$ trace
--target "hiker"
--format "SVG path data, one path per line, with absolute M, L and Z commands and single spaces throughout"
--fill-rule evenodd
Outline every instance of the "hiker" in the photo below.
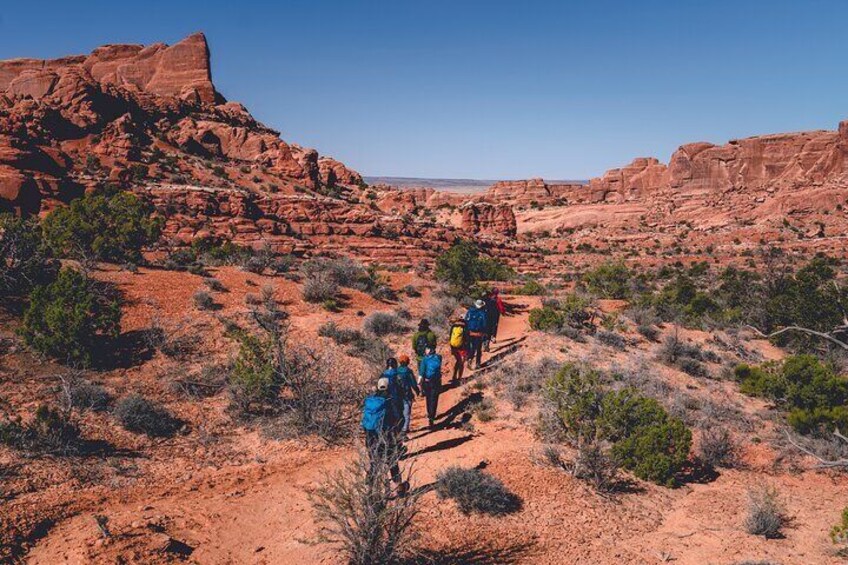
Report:
M 397 380 L 398 364 L 398 360 L 394 358 L 388 358 L 386 361 L 386 369 L 381 373 L 380 378 L 386 378 L 389 382 L 389 395 L 396 408 L 397 414 L 402 414 L 403 408 L 403 396 L 401 388 L 398 384 Z M 402 422 L 398 420 L 395 432 L 399 432 Z
M 403 481 L 398 462 L 400 457 L 395 430 L 402 416 L 396 411 L 396 405 L 391 399 L 389 390 L 390 382 L 388 378 L 382 376 L 377 382 L 376 391 L 365 398 L 363 406 L 361 425 L 366 434 L 365 441 L 370 461 L 370 475 L 380 468 L 381 463 L 389 465 L 389 471 L 393 482 L 398 485 L 398 495 L 403 496 L 408 492 L 409 486 L 407 482 Z
M 468 367 L 472 368 L 472 363 L 476 363 L 475 369 L 479 369 L 481 364 L 483 342 L 488 328 L 486 310 L 485 311 L 486 304 L 484 300 L 478 299 L 465 315 L 466 327 L 469 345 L 468 350 Z
M 421 393 L 426 399 L 426 405 L 429 427 L 433 428 L 437 414 L 438 400 L 441 390 L 441 370 L 442 360 L 441 356 L 437 354 L 435 346 L 427 347 L 425 356 L 421 360 L 419 364 L 419 372 L 418 383 L 421 388 Z
M 499 291 L 496 287 L 488 295 L 485 300 L 486 304 L 486 309 L 487 325 L 486 336 L 484 339 L 484 348 L 487 353 L 490 349 L 490 342 L 496 342 L 496 338 L 498 330 L 499 322 L 501 315 L 505 314 L 505 306 L 499 295 Z
M 461 381 L 463 375 L 465 359 L 467 355 L 467 348 L 466 323 L 464 319 L 458 318 L 453 323 L 450 329 L 449 338 L 449 342 L 451 353 L 455 361 L 452 376 L 452 382 L 456 383 Z
M 430 325 L 428 319 L 422 319 L 418 326 L 418 330 L 412 337 L 412 347 L 417 359 L 418 364 L 424 356 L 428 347 L 436 348 L 437 342 L 436 334 L 430 329 Z
M 399 355 L 398 360 L 399 366 L 396 371 L 396 388 L 399 390 L 402 401 L 402 410 L 403 424 L 401 428 L 402 439 L 404 439 L 410 430 L 412 405 L 416 394 L 420 395 L 421 391 L 417 383 L 413 371 L 409 368 L 410 358 L 406 355 Z

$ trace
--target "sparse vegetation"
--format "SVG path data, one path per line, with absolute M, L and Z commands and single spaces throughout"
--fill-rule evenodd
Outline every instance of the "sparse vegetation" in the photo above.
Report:
M 747 532 L 752 535 L 762 536 L 768 539 L 782 538 L 782 530 L 787 521 L 785 509 L 777 491 L 772 487 L 762 487 L 748 491 L 748 510 L 744 525 Z
M 622 262 L 607 262 L 585 273 L 582 278 L 582 281 L 586 286 L 589 291 L 601 298 L 616 299 L 625 299 L 629 297 L 630 293 L 630 280 L 632 275 L 629 269 Z
M 502 515 L 512 513 L 520 510 L 522 503 L 519 497 L 507 489 L 505 485 L 497 478 L 485 472 L 475 468 L 465 469 L 455 466 L 451 466 L 437 473 L 436 484 L 436 493 L 440 499 L 451 499 L 455 501 L 460 511 L 464 514 L 478 513 L 493 515 Z
M 367 451 L 361 449 L 357 457 L 344 470 L 333 473 L 310 497 L 324 538 L 339 547 L 351 565 L 375 565 L 394 562 L 410 553 L 418 536 L 412 522 L 418 513 L 420 494 L 412 492 L 404 496 L 394 496 L 389 470 L 398 460 L 398 454 L 387 449 L 385 456 L 369 459 Z M 409 473 L 402 477 L 408 482 Z
M 387 312 L 375 312 L 366 318 L 363 325 L 366 331 L 378 337 L 381 337 L 393 334 L 399 334 L 408 330 L 408 325 L 398 315 Z
M 208 292 L 201 290 L 195 292 L 193 296 L 193 300 L 195 307 L 199 310 L 212 310 L 216 307 L 214 300 Z
M 698 458 L 707 465 L 714 468 L 732 468 L 738 464 L 738 446 L 732 435 L 728 429 L 711 425 L 703 428 L 701 435 L 698 452 Z
M 183 424 L 173 416 L 166 408 L 138 394 L 132 394 L 118 401 L 114 409 L 114 416 L 126 430 L 136 433 L 142 433 L 152 438 L 170 437 L 174 435 Z
M 42 403 L 37 409 L 30 423 L 22 424 L 19 420 L 5 421 L 0 420 L 0 443 L 22 452 L 34 454 L 70 455 L 78 453 L 81 446 L 80 431 L 76 424 L 70 420 L 70 412 L 58 410 Z

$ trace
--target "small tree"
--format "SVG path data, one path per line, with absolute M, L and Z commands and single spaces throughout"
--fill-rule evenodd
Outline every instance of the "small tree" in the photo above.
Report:
M 45 286 L 37 287 L 31 294 L 30 303 L 25 313 L 20 333 L 29 345 L 39 352 L 62 361 L 86 366 L 91 363 L 106 339 L 117 337 L 120 330 L 121 309 L 118 301 L 108 297 L 101 288 L 78 271 L 68 268 L 61 270 L 55 282 Z
M 35 286 L 48 283 L 54 279 L 59 269 L 59 262 L 51 259 L 48 250 L 43 243 L 40 230 L 36 222 L 30 219 L 23 219 L 8 215 L 0 215 L 0 296 L 9 295 L 25 295 Z
M 130 192 L 120 192 L 113 188 L 105 188 L 95 193 L 73 201 L 70 206 L 57 209 L 43 220 L 43 231 L 45 240 L 55 254 L 59 256 L 115 262 L 140 262 L 142 248 L 156 241 L 161 233 L 163 221 L 158 217 L 150 217 L 155 209 Z
M 481 257 L 481 252 L 477 245 L 471 241 L 457 240 L 448 251 L 441 254 L 436 260 L 435 275 L 438 280 L 447 284 L 453 294 L 466 294 L 471 291 L 476 283 L 483 280 L 509 280 L 514 274 L 513 270 L 489 257 Z
M 630 295 L 630 289 L 629 285 L 631 277 L 631 272 L 624 263 L 618 262 L 607 262 L 584 274 L 583 281 L 589 290 L 601 298 L 624 299 Z

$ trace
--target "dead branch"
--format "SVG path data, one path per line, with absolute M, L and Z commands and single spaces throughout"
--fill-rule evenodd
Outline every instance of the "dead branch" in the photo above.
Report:
M 769 334 L 763 332 L 755 327 L 750 325 L 745 326 L 764 338 L 769 339 L 791 331 L 794 331 L 809 334 L 827 340 L 843 349 L 848 350 L 848 344 L 838 339 L 829 333 L 821 332 L 798 326 L 788 326 Z
M 829 460 L 822 457 L 811 450 L 801 445 L 792 438 L 791 434 L 787 431 L 786 434 L 788 441 L 796 448 L 819 461 L 818 468 L 848 468 L 848 459 Z M 838 429 L 834 431 L 833 435 L 842 441 L 848 443 L 848 439 Z

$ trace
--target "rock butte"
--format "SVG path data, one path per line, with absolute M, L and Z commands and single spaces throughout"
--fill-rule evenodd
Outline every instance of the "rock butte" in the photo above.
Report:
M 359 174 L 338 161 L 281 139 L 279 133 L 256 121 L 242 105 L 225 99 L 212 82 L 209 47 L 201 32 L 172 45 L 106 45 L 88 55 L 49 60 L 19 59 L 0 62 L 0 208 L 22 214 L 43 214 L 108 180 L 150 199 L 168 220 L 163 244 L 181 245 L 201 236 L 225 237 L 238 243 L 289 252 L 340 251 L 372 260 L 390 260 L 410 264 L 426 259 L 461 235 L 475 234 L 483 245 L 527 266 L 540 265 L 539 248 L 554 255 L 575 244 L 644 246 L 651 240 L 663 247 L 683 238 L 693 246 L 729 245 L 729 241 L 780 241 L 787 217 L 803 235 L 803 248 L 845 254 L 840 237 L 848 225 L 841 209 L 848 195 L 848 121 L 836 130 L 758 136 L 718 145 L 703 142 L 681 145 L 666 165 L 653 158 L 641 158 L 583 184 L 549 184 L 541 179 L 498 182 L 483 193 L 468 195 L 421 189 L 400 190 L 389 186 L 365 187 Z M 550 237 L 532 238 L 532 234 L 554 234 Z

